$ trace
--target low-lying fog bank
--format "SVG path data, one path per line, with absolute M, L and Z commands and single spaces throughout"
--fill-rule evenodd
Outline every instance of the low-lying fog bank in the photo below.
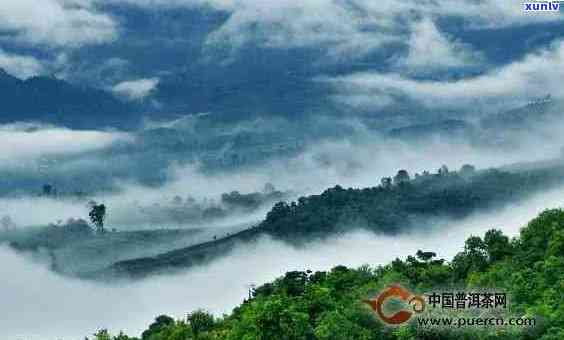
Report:
M 522 146 L 511 150 L 479 147 L 460 141 L 435 140 L 419 144 L 359 137 L 357 140 L 343 140 L 316 144 L 297 156 L 287 159 L 277 159 L 255 167 L 222 172 L 207 173 L 195 164 L 184 165 L 174 164 L 161 169 L 167 173 L 167 181 L 160 186 L 145 186 L 133 180 L 115 180 L 115 192 L 100 192 L 80 198 L 73 197 L 57 198 L 34 195 L 22 195 L 15 197 L 0 197 L 0 216 L 10 216 L 17 226 L 45 225 L 70 218 L 88 218 L 88 206 L 84 200 L 93 200 L 106 204 L 108 211 L 108 227 L 116 226 L 121 230 L 133 230 L 170 227 L 202 227 L 192 220 L 187 223 L 175 221 L 169 209 L 178 198 L 183 205 L 189 204 L 196 206 L 201 210 L 208 208 L 222 207 L 222 195 L 236 191 L 242 194 L 263 193 L 266 185 L 281 191 L 283 198 L 266 198 L 251 214 L 228 208 L 229 220 L 237 218 L 237 223 L 247 223 L 261 220 L 276 200 L 293 200 L 302 195 L 318 194 L 335 185 L 358 188 L 378 186 L 382 177 L 393 176 L 401 169 L 406 169 L 411 175 L 425 171 L 436 172 L 443 164 L 457 171 L 463 164 L 473 164 L 479 169 L 502 166 L 518 162 L 547 160 L 561 157 L 560 143 L 547 143 L 531 142 L 536 148 Z M 87 182 L 88 171 L 84 175 Z
M 564 188 L 558 188 L 497 211 L 479 214 L 463 220 L 438 222 L 435 230 L 421 234 L 415 233 L 395 237 L 376 235 L 366 232 L 355 232 L 301 248 L 296 248 L 265 238 L 253 245 L 241 246 L 228 256 L 203 267 L 198 267 L 182 274 L 158 277 L 120 285 L 103 285 L 64 278 L 52 273 L 44 266 L 17 255 L 6 247 L 0 247 L 0 277 L 6 278 L 0 282 L 1 304 L 0 335 L 5 339 L 56 340 L 78 340 L 102 327 L 116 331 L 123 330 L 132 335 L 137 335 L 158 315 L 164 313 L 180 318 L 193 309 L 204 308 L 218 314 L 228 312 L 246 297 L 249 284 L 262 284 L 292 270 L 327 270 L 336 265 L 359 266 L 363 264 L 377 265 L 387 263 L 397 257 L 404 258 L 420 249 L 436 251 L 440 257 L 449 259 L 462 249 L 465 239 L 472 234 L 481 235 L 490 228 L 499 228 L 509 235 L 517 235 L 520 228 L 545 208 L 560 207 L 564 201 Z

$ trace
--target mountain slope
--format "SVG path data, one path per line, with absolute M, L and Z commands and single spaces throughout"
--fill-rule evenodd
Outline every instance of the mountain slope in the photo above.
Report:
M 525 227 L 516 239 L 511 240 L 499 230 L 490 230 L 482 237 L 473 235 L 450 263 L 436 257 L 433 251 L 420 251 L 404 260 L 398 259 L 384 266 L 372 267 L 368 265 L 355 269 L 338 266 L 329 271 L 312 272 L 308 270 L 289 272 L 276 280 L 251 290 L 249 298 L 227 315 L 217 319 L 201 309 L 187 314 L 186 320 L 177 321 L 167 316 L 159 316 L 142 334 L 142 339 L 152 340 L 195 339 L 272 339 L 279 338 L 287 340 L 382 340 L 451 339 L 506 340 L 523 339 L 555 340 L 564 338 L 564 296 L 561 291 L 564 274 L 563 250 L 564 246 L 564 210 L 550 210 L 542 213 Z M 398 284 L 429 302 L 432 294 L 464 293 L 464 309 L 445 307 L 445 302 L 435 304 L 427 303 L 422 313 L 413 315 L 410 321 L 399 327 L 389 327 L 380 320 L 365 302 L 374 298 L 393 284 Z M 470 305 L 470 295 L 484 289 L 506 296 L 505 303 L 487 306 L 483 301 Z M 506 322 L 491 327 L 486 323 L 477 323 L 478 318 L 484 320 L 500 318 L 524 323 L 513 323 L 521 327 L 511 326 Z M 114 339 L 105 331 L 100 331 L 95 339 L 135 340 L 122 334 Z M 438 321 L 450 319 L 455 322 L 449 326 L 445 323 L 429 324 L 431 317 Z M 462 327 L 460 320 L 471 320 Z
M 20 121 L 33 121 L 59 125 L 79 129 L 88 129 L 109 127 L 126 128 L 135 126 L 139 119 L 137 110 L 135 106 L 122 102 L 109 93 L 101 90 L 84 87 L 78 87 L 62 80 L 51 77 L 33 77 L 26 80 L 21 80 L 8 74 L 4 70 L 0 70 L 0 123 L 10 123 Z
M 264 221 L 257 226 L 225 238 L 150 257 L 118 262 L 104 270 L 91 273 L 84 273 L 84 277 L 96 279 L 111 279 L 122 277 L 141 277 L 172 270 L 185 269 L 195 265 L 204 264 L 227 254 L 238 244 L 243 244 L 254 241 L 261 236 L 269 236 L 294 244 L 300 244 L 316 238 L 321 238 L 360 228 L 383 233 L 395 234 L 407 231 L 414 226 L 413 221 L 417 221 L 418 228 L 424 228 L 427 220 L 437 218 L 461 218 L 481 210 L 502 206 L 507 203 L 526 198 L 529 194 L 564 182 L 564 166 L 561 162 L 553 167 L 512 173 L 493 170 L 471 173 L 467 170 L 456 172 L 436 174 L 428 174 L 409 181 L 396 176 L 396 184 L 362 189 L 344 189 L 338 186 L 327 190 L 323 194 L 304 197 L 290 204 L 283 202 L 277 203 L 269 213 Z

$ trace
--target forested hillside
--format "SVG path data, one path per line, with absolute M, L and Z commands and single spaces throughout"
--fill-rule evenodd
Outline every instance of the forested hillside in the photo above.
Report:
M 544 185 L 562 180 L 562 172 L 554 168 L 521 172 L 506 172 L 493 169 L 477 172 L 471 165 L 466 165 L 459 171 L 449 172 L 448 168 L 443 167 L 434 174 L 426 172 L 413 178 L 404 170 L 400 170 L 394 178 L 384 178 L 380 186 L 361 189 L 345 189 L 339 186 L 327 190 L 320 195 L 305 197 L 289 204 L 282 202 L 274 206 L 260 226 L 272 234 L 281 238 L 292 237 L 297 234 L 310 234 L 342 231 L 354 225 L 376 231 L 396 233 L 406 229 L 415 218 L 421 225 L 421 219 L 437 216 L 459 218 L 466 216 L 477 209 L 491 207 L 515 198 L 522 197 Z
M 384 178 L 379 186 L 362 189 L 345 189 L 339 186 L 327 190 L 321 194 L 299 198 L 296 203 L 278 202 L 259 225 L 239 233 L 198 245 L 176 250 L 153 257 L 141 258 L 118 262 L 105 270 L 84 275 L 91 278 L 137 277 L 202 264 L 226 255 L 238 244 L 253 241 L 263 234 L 294 244 L 358 229 L 390 234 L 405 232 L 414 227 L 425 228 L 428 221 L 437 218 L 462 218 L 481 209 L 491 209 L 526 198 L 531 194 L 562 183 L 564 171 L 560 162 L 537 169 L 511 172 L 496 170 L 477 171 L 468 164 L 458 171 L 449 171 L 445 166 L 433 174 L 426 172 L 412 177 L 404 170 L 400 170 L 394 178 Z
M 450 262 L 435 259 L 432 252 L 418 252 L 416 257 L 410 256 L 404 261 L 398 259 L 387 265 L 374 268 L 369 265 L 354 269 L 338 266 L 327 272 L 290 272 L 273 282 L 262 285 L 254 290 L 251 298 L 245 301 L 229 315 L 218 319 L 202 310 L 190 313 L 186 320 L 175 320 L 166 316 L 159 316 L 140 337 L 144 340 L 232 339 L 255 339 L 259 340 L 280 339 L 320 339 L 350 340 L 367 339 L 530 339 L 553 340 L 564 338 L 564 250 L 564 210 L 550 210 L 544 212 L 521 230 L 520 237 L 511 240 L 498 230 L 490 230 L 483 237 L 473 236 L 467 240 L 464 249 Z M 400 327 L 385 327 L 362 301 L 373 296 L 391 283 L 399 283 L 421 294 L 440 287 L 462 290 L 490 288 L 507 292 L 511 314 L 537 320 L 535 327 L 469 328 L 462 329 L 423 327 L 413 322 Z M 114 337 L 103 330 L 93 337 L 97 340 L 122 340 L 133 339 L 122 334 Z

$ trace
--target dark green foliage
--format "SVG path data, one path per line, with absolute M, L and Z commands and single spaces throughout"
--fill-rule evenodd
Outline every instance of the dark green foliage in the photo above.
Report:
M 91 222 L 95 225 L 97 232 L 102 233 L 105 231 L 104 228 L 104 223 L 106 216 L 106 208 L 104 204 L 99 204 L 93 203 L 90 210 L 89 215 Z
M 339 265 L 329 272 L 290 272 L 280 279 L 256 288 L 252 297 L 234 310 L 232 314 L 216 320 L 205 312 L 197 311 L 189 315 L 187 323 L 160 316 L 143 335 L 143 340 L 186 340 L 190 339 L 263 340 L 271 339 L 304 340 L 377 340 L 451 339 L 455 340 L 532 339 L 549 340 L 562 339 L 564 335 L 564 229 L 564 210 L 551 210 L 543 213 L 522 230 L 520 238 L 510 240 L 498 230 L 489 230 L 483 238 L 474 235 L 467 240 L 464 248 L 450 264 L 436 258 L 436 253 L 418 250 L 417 257 L 410 256 L 404 261 L 397 259 L 390 264 L 372 269 L 368 265 L 354 270 Z M 520 328 L 479 330 L 473 329 L 462 330 L 423 328 L 410 324 L 397 328 L 384 327 L 371 310 L 361 303 L 362 299 L 374 296 L 384 287 L 397 282 L 416 291 L 444 287 L 468 288 L 477 287 L 502 289 L 508 293 L 511 310 L 518 315 L 532 317 L 543 321 L 534 328 Z
M 460 175 L 464 177 L 468 177 L 473 176 L 476 172 L 476 168 L 472 165 L 466 164 L 462 166 L 459 172 Z
M 213 329 L 215 323 L 213 315 L 201 310 L 198 310 L 188 315 L 187 320 L 188 318 L 189 325 L 192 331 L 192 333 L 197 340 L 200 334 L 207 332 Z
M 512 249 L 509 238 L 503 234 L 500 230 L 490 230 L 485 234 L 484 241 L 486 249 L 488 254 L 488 258 L 490 262 L 495 262 L 501 260 L 507 256 L 511 255 Z
M 466 240 L 465 244 L 464 251 L 456 255 L 453 260 L 453 268 L 455 272 L 455 277 L 458 279 L 462 279 L 468 276 L 468 274 L 474 271 L 483 271 L 488 265 L 488 254 L 487 247 L 480 237 L 472 236 Z
M 376 231 L 395 233 L 410 225 L 413 220 L 417 220 L 419 224 L 427 218 L 440 216 L 444 217 L 461 218 L 481 208 L 490 208 L 518 198 L 522 199 L 526 195 L 547 185 L 562 180 L 562 169 L 546 169 L 533 171 L 511 172 L 488 170 L 476 173 L 472 166 L 466 164 L 460 172 L 451 172 L 444 166 L 435 174 L 417 175 L 415 179 L 411 180 L 406 170 L 400 170 L 393 180 L 384 177 L 381 186 L 362 189 L 345 189 L 339 186 L 327 190 L 320 195 L 303 197 L 292 203 L 279 202 L 273 208 L 259 227 L 280 238 L 294 238 L 298 235 L 309 235 L 324 234 L 339 231 L 351 225 L 360 226 Z
M 122 332 L 115 336 L 113 336 L 105 329 L 95 332 L 93 340 L 138 340 L 140 339 L 130 337 L 126 335 Z M 86 340 L 90 340 L 87 337 Z
M 230 193 L 226 193 L 221 196 L 221 201 L 229 208 L 239 208 L 251 211 L 257 209 L 266 202 L 274 202 L 279 200 L 284 199 L 285 193 L 278 191 L 273 189 L 271 184 L 265 191 L 265 193 L 258 192 L 246 194 L 242 194 L 237 191 L 234 191 Z
M 406 183 L 410 181 L 410 177 L 408 172 L 405 170 L 399 170 L 395 177 L 394 176 L 393 183 L 396 185 L 400 185 L 404 183 Z
M 175 320 L 165 315 L 161 315 L 156 318 L 154 322 L 150 325 L 148 329 L 142 333 L 142 340 L 149 340 L 158 339 L 157 335 L 158 336 L 162 331 L 175 323 Z
M 417 258 L 422 261 L 427 262 L 429 262 L 432 258 L 436 257 L 436 253 L 432 252 L 424 252 L 420 250 L 418 250 L 416 254 Z
M 390 178 L 383 179 L 381 186 L 362 189 L 344 189 L 340 185 L 327 190 L 320 195 L 301 197 L 295 202 L 277 202 L 268 213 L 265 220 L 255 227 L 214 241 L 168 252 L 155 257 L 137 258 L 132 260 L 117 262 L 105 270 L 89 275 L 93 277 L 118 275 L 144 276 L 168 269 L 185 268 L 221 257 L 231 251 L 235 243 L 253 241 L 264 233 L 294 244 L 304 244 L 313 239 L 362 228 L 374 231 L 393 234 L 408 231 L 410 227 L 417 228 L 419 232 L 426 227 L 426 223 L 434 221 L 438 218 L 463 218 L 481 209 L 489 209 L 526 198 L 530 194 L 564 181 L 564 166 L 560 161 L 540 169 L 511 172 L 496 170 L 485 170 L 468 175 L 469 165 L 464 176 L 443 166 L 437 174 L 425 173 L 407 181 L 408 174 L 400 171 L 402 180 L 396 186 Z M 456 270 L 462 278 L 475 268 L 482 269 L 489 257 L 502 258 L 507 255 L 506 241 L 492 233 L 487 240 L 493 243 L 490 253 L 478 254 L 475 249 L 467 256 L 456 259 Z M 223 197 L 227 200 L 235 198 L 238 203 L 247 201 L 246 195 L 233 193 Z
M 53 186 L 49 184 L 44 184 L 42 188 L 42 195 L 45 196 L 50 196 L 52 195 L 54 191 L 53 190 Z
M 183 198 L 179 196 L 175 196 L 171 201 L 167 201 L 159 202 L 159 204 L 139 205 L 136 213 L 140 214 L 153 223 L 168 223 L 172 220 L 179 224 L 203 224 L 226 218 L 235 214 L 248 213 L 253 213 L 262 208 L 273 205 L 274 203 L 285 199 L 289 193 L 275 190 L 272 185 L 265 187 L 264 192 L 241 193 L 237 191 L 222 194 L 220 202 L 216 203 L 212 201 L 204 200 L 197 200 L 192 197 Z

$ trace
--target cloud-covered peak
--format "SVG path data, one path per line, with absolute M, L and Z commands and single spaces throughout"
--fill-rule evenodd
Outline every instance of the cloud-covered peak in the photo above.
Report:
M 480 54 L 472 50 L 470 46 L 447 36 L 440 31 L 431 19 L 427 18 L 416 23 L 408 42 L 408 54 L 403 58 L 398 61 L 398 65 L 416 71 L 425 71 L 427 72 L 439 69 L 455 68 L 476 65 L 482 58 Z

